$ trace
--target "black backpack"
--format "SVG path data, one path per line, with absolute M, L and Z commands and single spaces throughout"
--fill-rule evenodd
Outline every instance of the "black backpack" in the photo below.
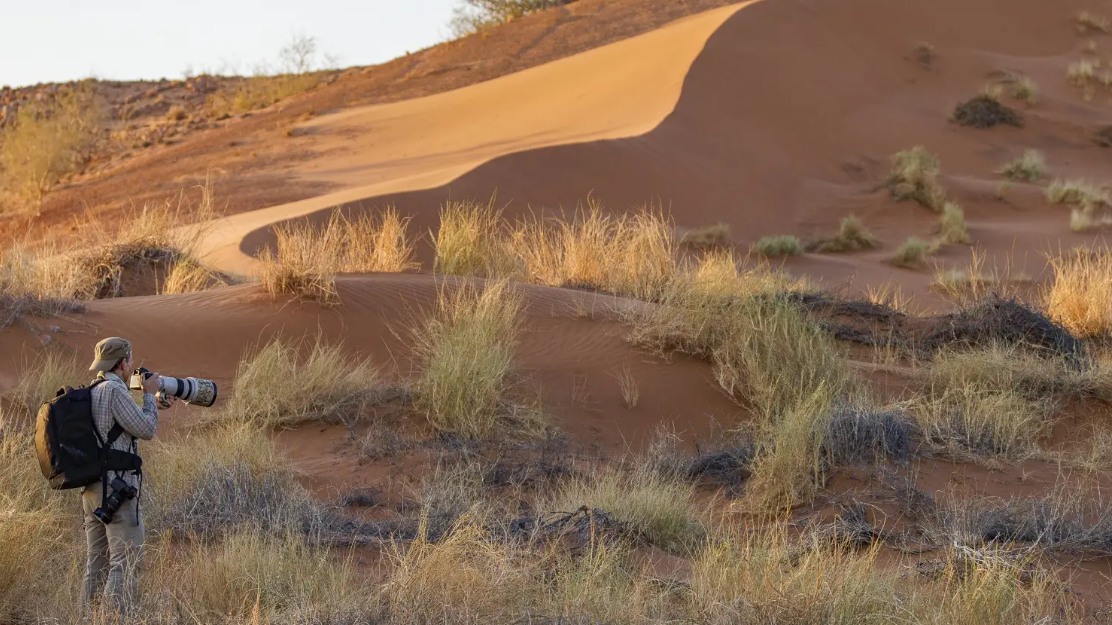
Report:
M 114 423 L 106 438 L 102 440 L 92 416 L 92 388 L 105 380 L 96 380 L 90 387 L 60 388 L 55 397 L 41 405 L 37 415 L 35 442 L 40 469 L 54 490 L 78 488 L 97 482 L 110 471 L 139 471 L 142 461 L 136 454 L 110 448 L 124 430 L 118 423 Z

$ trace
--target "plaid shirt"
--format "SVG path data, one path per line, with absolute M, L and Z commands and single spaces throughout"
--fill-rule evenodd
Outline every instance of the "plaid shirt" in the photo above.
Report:
M 113 449 L 138 453 L 137 439 L 149 440 L 154 437 L 158 423 L 158 408 L 153 394 L 144 393 L 142 409 L 136 404 L 127 385 L 116 373 L 106 372 L 97 376 L 108 380 L 92 388 L 92 412 L 95 425 L 102 438 L 106 438 L 114 423 L 118 423 L 124 430 L 112 445 Z M 130 485 L 134 487 L 138 484 L 137 476 L 129 472 L 121 476 Z

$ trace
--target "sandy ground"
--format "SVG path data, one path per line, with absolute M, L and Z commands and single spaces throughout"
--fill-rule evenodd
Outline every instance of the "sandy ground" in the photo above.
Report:
M 974 250 L 1036 291 L 1047 277 L 1045 253 L 1101 242 L 1103 233 L 1071 233 L 1067 209 L 1047 204 L 1040 185 L 1013 183 L 1001 193 L 998 167 L 1032 147 L 1046 154 L 1050 176 L 1112 182 L 1112 151 L 1091 141 L 1097 129 L 1112 124 L 1112 89 L 1087 99 L 1065 79 L 1068 63 L 1084 57 L 1088 37 L 1077 34 L 1072 18 L 1081 8 L 1112 15 L 1112 1 L 952 0 L 925 3 L 884 0 L 756 0 L 697 13 L 648 32 L 538 66 L 444 92 L 383 104 L 336 107 L 279 127 L 285 146 L 271 151 L 277 131 L 269 127 L 246 147 L 263 153 L 243 175 L 283 187 L 284 201 L 223 217 L 205 243 L 208 260 L 224 271 L 248 275 L 256 269 L 253 254 L 272 241 L 272 225 L 295 218 L 321 222 L 333 206 L 367 211 L 393 204 L 419 232 L 434 229 L 440 205 L 450 198 L 497 199 L 511 218 L 536 208 L 573 208 L 591 194 L 616 212 L 654 202 L 666 207 L 682 231 L 725 222 L 742 251 L 762 236 L 792 233 L 807 241 L 833 232 L 843 217 L 855 213 L 883 242 L 878 250 L 846 255 L 806 254 L 785 265 L 834 289 L 853 291 L 894 283 L 932 309 L 950 306 L 929 288 L 933 271 L 899 269 L 886 262 L 904 238 L 933 236 L 938 217 L 919 204 L 894 201 L 883 187 L 891 153 L 922 144 L 940 156 L 947 194 L 964 207 L 974 245 L 946 245 L 933 258 L 940 267 L 967 265 Z M 16 326 L 0 333 L 0 381 L 9 387 L 45 341 L 72 351 L 82 360 L 99 336 L 130 336 L 145 366 L 175 375 L 204 375 L 230 389 L 236 365 L 247 349 L 276 335 L 318 335 L 372 359 L 389 377 L 403 381 L 413 374 L 412 349 L 404 334 L 435 301 L 437 281 L 429 274 L 343 276 L 338 283 L 343 304 L 335 308 L 272 300 L 255 284 L 185 295 L 140 297 L 92 302 L 86 314 Z M 710 439 L 719 425 L 743 421 L 749 415 L 717 390 L 707 362 L 655 359 L 629 346 L 616 311 L 631 302 L 587 293 L 523 285 L 529 307 L 517 353 L 522 376 L 536 385 L 556 424 L 584 448 L 606 457 L 642 447 L 658 424 L 673 423 L 688 441 Z M 280 435 L 314 492 L 327 499 L 407 471 L 351 461 L 354 452 L 341 427 L 306 427 Z M 1024 128 L 965 129 L 949 120 L 954 107 L 1002 71 L 1022 72 L 1037 81 L 1040 99 L 1032 108 L 1006 98 L 1025 115 Z M 930 460 L 918 470 L 920 488 L 1004 495 L 1051 487 L 1060 471 L 1050 463 L 1031 463 L 1006 472 Z M 1077 566 L 1084 592 L 1101 596 L 1109 566 L 1104 560 Z M 897 372 L 876 372 L 857 361 L 853 365 L 894 396 L 908 382 Z M 616 376 L 621 369 L 631 371 L 643 393 L 635 408 L 624 405 Z M 839 475 L 831 490 L 871 489 L 870 477 Z M 197 408 L 186 407 L 165 422 L 166 436 L 191 422 Z M 1091 417 L 1082 407 L 1066 415 L 1060 441 Z M 927 41 L 935 52 L 929 65 L 914 58 L 914 48 Z M 1101 58 L 1112 58 L 1112 37 L 1095 37 Z M 181 179 L 196 180 L 196 166 Z

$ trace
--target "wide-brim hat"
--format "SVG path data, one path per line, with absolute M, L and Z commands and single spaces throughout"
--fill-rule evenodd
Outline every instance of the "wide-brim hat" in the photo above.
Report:
M 97 343 L 94 349 L 94 360 L 89 368 L 90 371 L 101 372 L 108 371 L 117 364 L 120 360 L 130 357 L 132 351 L 130 342 L 120 337 L 110 337 L 104 339 Z

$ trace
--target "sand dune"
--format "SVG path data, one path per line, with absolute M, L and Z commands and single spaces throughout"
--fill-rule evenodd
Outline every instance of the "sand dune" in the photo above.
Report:
M 638 136 L 657 126 L 676 106 L 687 71 L 708 37 L 741 4 L 682 19 L 662 29 L 529 70 L 451 92 L 389 105 L 361 107 L 322 117 L 302 125 L 304 131 L 317 138 L 318 157 L 297 165 L 297 174 L 311 180 L 346 186 L 342 191 L 227 218 L 219 223 L 207 245 L 215 264 L 231 271 L 249 271 L 251 259 L 238 252 L 242 237 L 264 226 L 365 198 L 439 186 L 498 156 L 551 146 Z
M 891 267 L 884 262 L 907 235 L 931 236 L 937 216 L 912 203 L 896 203 L 879 186 L 887 175 L 889 154 L 921 143 L 940 156 L 948 194 L 965 207 L 973 240 L 997 264 L 1023 265 L 1025 275 L 1039 277 L 1046 268 L 1041 253 L 1093 241 L 1095 235 L 1070 233 L 1067 210 L 1047 205 L 1036 185 L 1014 184 L 998 199 L 999 166 L 1031 147 L 1046 154 L 1050 176 L 1101 178 L 1112 155 L 1092 142 L 1092 131 L 1109 121 L 1108 105 L 1099 97 L 1088 102 L 1065 79 L 1066 68 L 1085 43 L 1070 20 L 1083 3 L 987 0 L 971 5 L 950 0 L 922 7 L 874 0 L 851 1 L 781 0 L 728 7 L 685 20 L 653 33 L 519 74 L 439 96 L 324 116 L 305 127 L 317 137 L 318 156 L 294 165 L 295 176 L 351 186 L 335 194 L 233 217 L 223 222 L 213 245 L 219 265 L 244 270 L 252 253 L 270 240 L 268 224 L 342 204 L 365 209 L 393 203 L 422 230 L 435 227 L 437 207 L 449 197 L 488 199 L 495 191 L 512 215 L 533 207 L 573 207 L 591 193 L 616 211 L 655 200 L 669 209 L 682 229 L 726 222 L 742 246 L 770 234 L 795 234 L 807 240 L 828 233 L 848 213 L 858 214 L 884 241 L 879 251 L 848 257 L 801 258 L 790 266 L 832 284 L 902 282 L 923 294 L 930 277 Z M 960 127 L 948 120 L 956 103 L 974 96 L 991 75 L 1005 71 L 1027 73 L 1039 86 L 1039 104 L 1023 111 L 1026 127 L 979 130 Z M 936 257 L 944 265 L 968 262 L 968 247 L 951 245 Z M 933 46 L 936 56 L 928 68 L 911 57 L 921 41 Z

